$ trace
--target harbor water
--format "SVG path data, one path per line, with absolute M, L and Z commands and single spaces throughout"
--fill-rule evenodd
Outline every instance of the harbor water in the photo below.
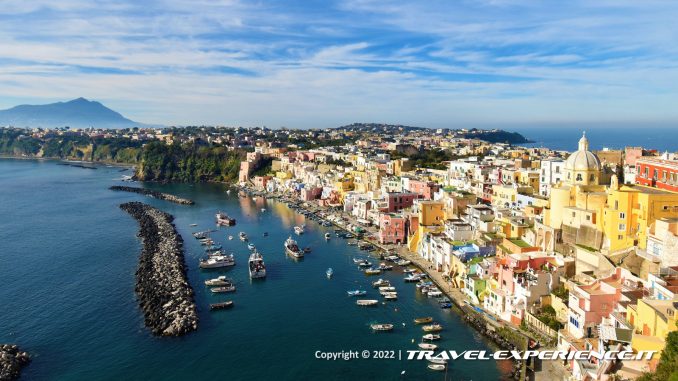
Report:
M 180 380 L 186 379 L 275 380 L 319 379 L 326 380 L 497 380 L 508 375 L 512 364 L 489 361 L 452 361 L 446 373 L 427 370 L 425 361 L 405 361 L 406 351 L 416 349 L 424 333 L 412 319 L 429 315 L 444 326 L 441 340 L 434 343 L 447 350 L 493 350 L 492 345 L 464 323 L 456 311 L 440 309 L 435 301 L 418 292 L 413 284 L 404 282 L 400 267 L 379 276 L 364 276 L 353 262 L 353 258 L 365 258 L 377 265 L 379 260 L 334 235 L 333 230 L 303 217 L 280 202 L 265 199 L 241 198 L 234 191 L 229 195 L 222 184 L 133 184 L 194 199 L 194 206 L 179 205 L 130 193 L 109 191 L 108 186 L 121 184 L 120 177 L 131 173 L 114 167 L 100 166 L 95 170 L 62 165 L 54 161 L 0 160 L 0 343 L 15 343 L 32 354 L 32 362 L 21 374 L 28 380 L 80 380 L 109 379 Z M 137 222 L 117 207 L 121 203 L 135 200 L 149 203 L 175 216 L 175 225 L 185 241 L 185 259 L 200 318 L 198 331 L 179 338 L 157 338 L 146 329 L 134 293 L 135 273 L 140 248 Z M 207 229 L 219 229 L 210 236 L 236 257 L 236 266 L 226 270 L 200 270 L 197 265 L 204 251 L 190 233 Z M 237 238 L 241 230 L 265 257 L 267 279 L 250 281 L 247 270 L 248 246 Z M 329 361 L 316 358 L 318 352 L 363 351 L 394 351 L 395 359 L 358 359 Z M 203 282 L 222 274 L 234 279 L 238 290 L 232 294 L 212 294 Z M 399 300 L 386 303 L 370 283 L 380 277 L 390 280 L 398 292 Z M 303 260 L 295 260 L 284 254 L 283 243 L 291 234 L 301 246 L 313 249 Z M 367 290 L 365 298 L 381 300 L 376 307 L 359 307 L 346 291 L 357 289 Z M 236 226 L 215 228 L 214 215 L 220 209 L 238 220 Z M 233 299 L 234 309 L 210 312 L 209 303 Z M 372 333 L 370 323 L 394 323 L 393 332 Z M 306 223 L 306 234 L 294 236 L 293 226 Z M 335 272 L 329 280 L 325 273 L 329 267 Z M 333 234 L 328 242 L 323 237 L 327 231 Z

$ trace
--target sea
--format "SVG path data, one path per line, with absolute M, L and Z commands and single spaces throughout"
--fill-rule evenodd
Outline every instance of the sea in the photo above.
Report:
M 678 152 L 678 127 L 662 126 L 661 127 L 636 125 L 632 126 L 623 125 L 619 126 L 594 126 L 588 127 L 584 126 L 558 125 L 547 125 L 540 127 L 533 126 L 525 127 L 506 128 L 507 130 L 520 133 L 534 143 L 520 145 L 531 147 L 547 147 L 555 150 L 574 151 L 578 150 L 578 142 L 584 132 L 589 140 L 591 150 L 614 149 L 623 149 L 627 147 L 642 147 L 660 152 Z
M 108 186 L 122 184 L 121 177 L 131 173 L 128 169 L 104 166 L 91 170 L 52 161 L 0 159 L 0 343 L 15 343 L 32 355 L 32 362 L 21 372 L 24 380 L 408 380 L 498 380 L 509 376 L 511 363 L 488 361 L 455 361 L 443 373 L 427 369 L 425 361 L 406 361 L 406 351 L 416 349 L 424 332 L 412 322 L 415 317 L 431 316 L 445 327 L 439 347 L 448 350 L 492 350 L 497 349 L 463 321 L 458 310 L 444 310 L 409 283 L 404 283 L 401 269 L 381 276 L 393 282 L 400 299 L 370 308 L 358 307 L 346 290 L 363 289 L 369 298 L 382 299 L 370 283 L 380 277 L 365 277 L 352 261 L 363 257 L 375 263 L 379 260 L 334 236 L 327 242 L 322 235 L 333 230 L 306 219 L 278 201 L 230 196 L 222 184 L 132 184 L 193 199 L 195 206 L 179 205 L 131 193 L 110 191 Z M 179 338 L 154 337 L 145 326 L 133 289 L 140 247 L 137 222 L 118 208 L 121 203 L 134 200 L 146 202 L 175 216 L 175 225 L 185 241 L 185 258 L 200 317 L 199 330 Z M 198 230 L 215 229 L 214 214 L 221 209 L 237 219 L 237 226 L 217 228 L 211 237 L 235 255 L 237 264 L 229 270 L 199 270 L 198 262 L 204 251 L 190 233 Z M 264 280 L 250 281 L 247 270 L 248 248 L 237 237 L 243 230 L 264 256 L 269 275 Z M 282 245 L 298 224 L 307 224 L 306 233 L 296 238 L 301 247 L 311 246 L 312 252 L 298 262 L 285 255 Z M 212 295 L 202 282 L 220 275 L 233 277 L 238 289 L 234 294 Z M 317 358 L 321 352 L 368 351 L 368 358 L 329 361 Z M 233 299 L 234 309 L 210 312 L 209 303 Z M 395 323 L 394 332 L 372 333 L 370 323 Z M 394 351 L 395 359 L 374 359 L 374 351 Z M 328 280 L 326 270 L 331 267 L 335 275 Z

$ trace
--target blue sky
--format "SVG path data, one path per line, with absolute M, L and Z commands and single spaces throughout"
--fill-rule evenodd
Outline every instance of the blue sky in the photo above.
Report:
M 169 1 L 3 0 L 0 4 L 0 109 L 23 103 L 39 104 L 81 97 L 98 100 L 134 120 L 150 123 L 173 124 L 265 125 L 271 127 L 331 127 L 356 121 L 372 121 L 434 127 L 492 127 L 535 125 L 580 126 L 584 124 L 671 124 L 678 121 L 678 1 L 528 1 L 518 0 L 442 1 L 431 0 L 415 2 L 376 0 L 307 1 L 225 0 Z

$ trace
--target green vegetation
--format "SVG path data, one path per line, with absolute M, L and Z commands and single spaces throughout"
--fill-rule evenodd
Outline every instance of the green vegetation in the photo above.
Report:
M 668 334 L 666 340 L 666 345 L 664 349 L 661 353 L 661 356 L 655 372 L 653 373 L 645 373 L 636 380 L 641 381 L 662 381 L 666 380 L 673 381 L 678 381 L 678 331 L 673 331 Z
M 597 252 L 597 250 L 596 249 L 589 246 L 584 245 L 580 244 L 576 244 L 576 246 L 577 246 L 591 252 Z
M 567 304 L 569 299 L 569 290 L 568 290 L 563 286 L 565 285 L 560 285 L 560 286 L 552 291 L 552 295 L 553 294 L 563 300 L 564 303 Z
M 544 306 L 539 314 L 535 315 L 536 318 L 554 330 L 557 331 L 564 327 L 556 318 L 556 311 L 552 306 L 548 305 L 549 306 Z
M 410 155 L 396 151 L 390 151 L 391 159 L 408 158 L 414 167 L 419 167 L 443 170 L 448 168 L 444 162 L 458 159 L 459 156 L 452 154 L 449 150 L 429 149 L 431 150 L 419 151 Z
M 530 245 L 521 239 L 510 239 L 510 242 L 521 248 L 527 248 L 532 246 Z
M 150 181 L 172 181 L 185 182 L 218 181 L 233 182 L 237 181 L 241 161 L 246 157 L 246 150 L 230 150 L 226 147 L 218 146 L 199 146 L 191 143 L 182 145 L 177 143 L 169 145 L 156 141 L 145 144 L 142 154 L 141 163 L 136 176 L 141 180 Z

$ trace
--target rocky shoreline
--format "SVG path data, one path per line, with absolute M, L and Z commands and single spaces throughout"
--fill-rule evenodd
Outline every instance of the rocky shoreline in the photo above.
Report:
M 140 194 L 159 199 L 179 204 L 186 205 L 192 205 L 196 203 L 193 200 L 182 198 L 174 195 L 151 190 L 142 188 L 125 186 L 112 186 L 108 189 L 116 191 L 123 191 L 135 193 Z
M 0 381 L 9 381 L 18 379 L 22 368 L 31 361 L 27 352 L 22 352 L 16 345 L 6 344 L 0 344 Z
M 135 289 L 140 306 L 144 313 L 146 326 L 157 336 L 180 336 L 197 329 L 198 321 L 196 306 L 193 297 L 194 293 L 187 279 L 183 251 L 183 241 L 172 222 L 173 216 L 141 202 L 129 202 L 120 205 L 120 208 L 131 215 L 138 221 L 140 228 L 138 235 L 142 240 L 143 245 L 136 274 L 136 285 Z

